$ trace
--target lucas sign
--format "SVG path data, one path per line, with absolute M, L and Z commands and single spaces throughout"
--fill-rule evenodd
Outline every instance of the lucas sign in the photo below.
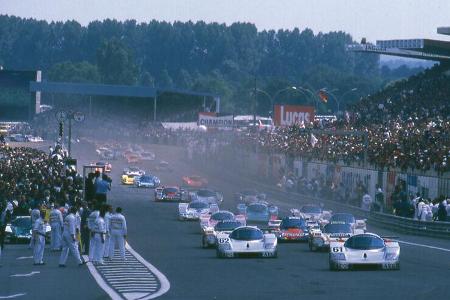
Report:
M 314 108 L 309 106 L 289 105 L 282 105 L 276 104 L 274 110 L 274 122 L 276 126 L 289 126 L 295 124 L 305 124 L 314 121 Z

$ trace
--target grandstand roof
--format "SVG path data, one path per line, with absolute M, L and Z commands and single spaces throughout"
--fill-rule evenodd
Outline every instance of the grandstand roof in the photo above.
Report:
M 450 42 L 448 41 L 425 39 L 401 39 L 397 40 L 377 40 L 375 45 L 368 43 L 355 44 L 347 45 L 348 51 L 375 53 L 387 55 L 415 58 L 434 61 L 446 62 L 450 62 Z M 450 35 L 450 27 L 438 27 L 437 32 L 441 34 Z

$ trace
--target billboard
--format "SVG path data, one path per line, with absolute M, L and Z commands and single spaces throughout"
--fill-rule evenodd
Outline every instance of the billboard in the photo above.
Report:
M 205 113 L 199 113 L 198 125 L 203 125 L 207 127 L 232 127 L 233 125 L 233 115 L 218 116 L 214 113 L 207 112 Z
M 306 106 L 292 105 L 276 104 L 274 108 L 274 122 L 276 126 L 289 126 L 295 124 L 303 124 L 315 121 L 314 120 L 314 107 Z

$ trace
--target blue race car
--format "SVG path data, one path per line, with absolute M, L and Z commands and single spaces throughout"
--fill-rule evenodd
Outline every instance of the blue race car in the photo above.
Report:
M 159 186 L 160 184 L 160 180 L 158 177 L 151 175 L 142 175 L 144 176 L 135 177 L 134 182 L 134 183 L 136 187 L 155 188 Z

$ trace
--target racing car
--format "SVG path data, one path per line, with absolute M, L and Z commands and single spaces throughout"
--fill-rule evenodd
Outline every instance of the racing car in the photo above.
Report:
M 322 228 L 324 229 L 316 228 L 310 230 L 310 236 L 308 242 L 310 251 L 316 251 L 322 249 L 329 249 L 331 242 L 345 241 L 351 236 L 355 233 L 353 228 L 350 224 L 340 221 L 332 221 L 326 225 Z
M 309 229 L 305 220 L 299 217 L 290 216 L 282 219 L 278 227 L 275 227 L 272 231 L 276 236 L 279 241 L 307 241 L 309 238 Z M 269 222 L 269 226 L 274 222 Z
M 372 233 L 355 234 L 344 242 L 339 241 L 330 243 L 329 264 L 330 270 L 346 270 L 358 267 L 375 267 L 387 270 L 400 270 L 400 247 L 398 241 L 393 240 L 390 238 L 384 238 Z
M 96 168 L 95 171 L 100 171 L 100 173 L 103 169 L 105 173 L 108 173 L 112 171 L 112 165 L 110 163 L 102 161 L 98 161 L 100 162 L 96 162 L 95 165 L 96 166 L 98 167 L 98 169 Z
M 139 162 L 141 158 L 139 154 L 133 153 L 135 154 L 129 154 L 125 156 L 126 161 L 129 163 L 137 163 Z
M 150 161 L 154 161 L 156 157 L 155 153 L 148 151 L 144 151 L 140 153 L 141 159 L 142 160 Z
M 366 220 L 364 219 L 355 219 L 355 218 L 352 214 L 348 213 L 336 213 L 331 216 L 331 217 L 329 221 L 330 223 L 333 222 L 341 222 L 345 223 L 350 224 L 353 230 L 362 230 L 364 233 L 366 230 Z
M 194 175 L 190 176 L 183 176 L 182 179 L 183 185 L 189 187 L 199 188 L 207 186 L 208 182 L 207 179 L 200 176 Z
M 138 176 L 134 178 L 134 184 L 136 187 L 153 188 L 158 187 L 160 184 L 160 179 L 157 177 L 153 175 L 144 175 L 142 176 Z
M 327 211 L 322 209 L 323 208 L 319 205 L 313 204 L 308 204 L 303 206 L 299 209 L 291 209 L 291 211 L 292 215 L 301 217 L 305 219 L 306 220 L 315 221 L 319 223 L 323 223 L 323 221 L 327 221 L 331 216 L 331 211 Z
M 155 189 L 155 201 L 180 201 L 178 202 L 189 201 L 188 196 L 185 190 L 180 188 L 176 186 L 165 186 L 167 187 L 162 186 L 164 187 L 159 187 Z
M 237 209 L 239 214 L 241 214 L 245 216 L 247 223 L 268 224 L 269 221 L 277 219 L 278 213 L 278 207 L 270 204 L 265 201 L 258 201 L 248 205 L 244 204 L 238 204 Z
M 225 236 L 225 234 L 229 234 L 236 228 L 241 226 L 245 226 L 245 220 L 242 222 L 235 220 L 224 220 L 219 222 L 213 227 L 209 227 L 204 229 L 202 236 L 202 248 L 217 247 L 217 235 Z
M 247 204 L 247 205 L 254 202 L 262 200 L 263 202 L 266 198 L 266 195 L 262 193 L 258 193 L 256 190 L 248 189 L 250 190 L 246 190 L 236 193 L 235 196 L 236 200 L 243 203 Z
M 145 171 L 142 170 L 137 167 L 136 167 L 132 166 L 134 167 L 129 167 L 124 169 L 123 172 L 124 175 L 128 175 L 141 176 L 145 175 Z
M 229 234 L 226 233 L 217 235 L 217 241 L 216 256 L 220 258 L 247 257 L 255 256 L 260 257 L 273 258 L 277 257 L 277 237 L 272 233 L 265 233 L 256 227 L 250 226 L 242 226 L 235 229 Z
M 5 232 L 5 242 L 8 243 L 21 243 L 21 242 L 25 243 L 30 241 L 32 237 L 32 231 L 31 216 L 19 216 L 12 220 L 11 223 L 6 225 Z M 50 239 L 51 227 L 47 222 L 45 225 L 46 234 L 45 239 L 47 243 Z
M 245 216 L 241 215 L 236 215 L 229 211 L 224 210 L 220 210 L 212 214 L 204 214 L 200 216 L 200 226 L 202 230 L 202 234 L 203 233 L 209 228 L 209 229 L 215 226 L 218 222 L 227 220 L 236 221 L 240 222 L 241 224 L 245 224 Z
M 136 177 L 140 177 L 137 175 L 127 175 L 123 174 L 121 177 L 121 180 L 122 184 L 127 185 L 133 185 Z
M 200 216 L 202 215 L 214 213 L 218 211 L 219 211 L 219 207 L 215 204 L 210 204 L 206 202 L 200 201 L 192 201 L 194 202 L 186 203 L 181 203 L 178 205 L 179 209 L 179 220 L 199 220 Z
M 192 202 L 193 201 L 201 201 L 209 203 L 214 203 L 218 204 L 222 203 L 223 199 L 223 194 L 217 191 L 215 191 L 211 189 L 199 189 L 201 190 L 191 191 L 189 192 L 189 196 Z

